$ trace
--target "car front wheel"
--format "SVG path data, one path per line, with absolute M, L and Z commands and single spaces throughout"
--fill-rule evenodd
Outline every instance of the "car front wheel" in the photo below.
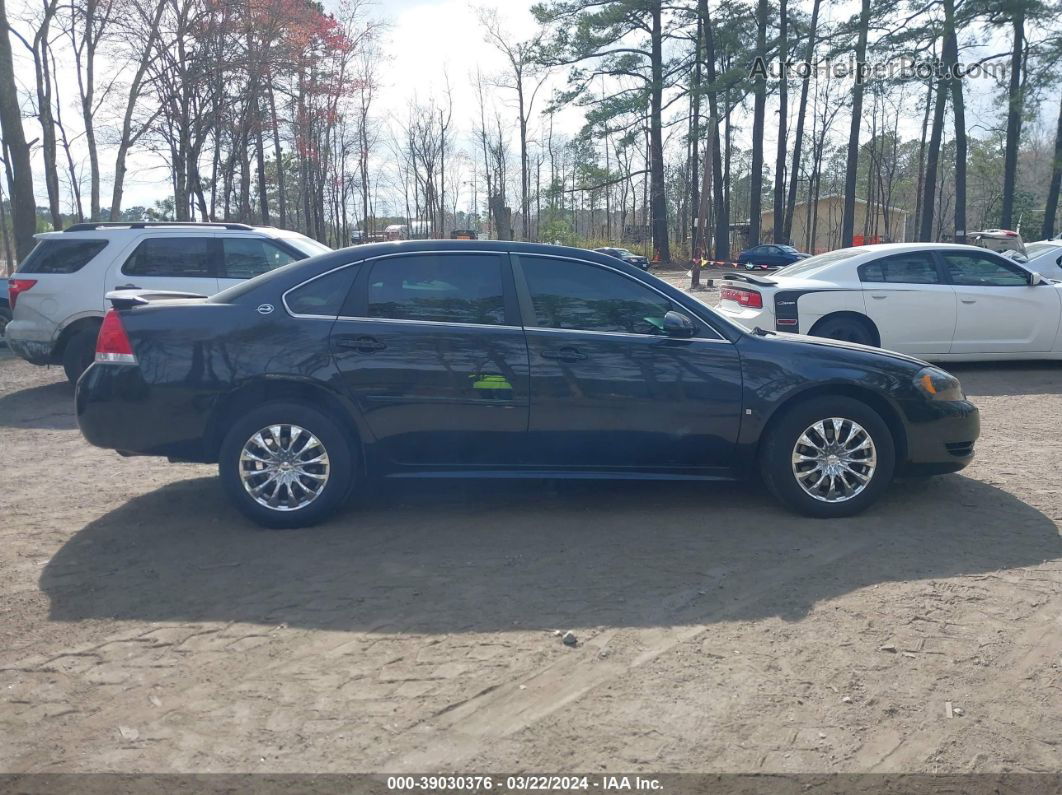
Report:
M 272 528 L 291 528 L 308 526 L 321 521 L 333 513 L 345 499 L 352 484 L 353 460 L 349 438 L 331 418 L 311 407 L 296 403 L 271 403 L 251 411 L 239 419 L 224 437 L 219 456 L 219 473 L 224 489 L 237 508 L 256 523 Z
M 827 518 L 850 516 L 860 512 L 876 501 L 892 479 L 895 463 L 895 451 L 891 433 L 879 414 L 864 403 L 846 397 L 823 397 L 802 403 L 787 412 L 771 427 L 761 451 L 760 468 L 766 485 L 779 500 L 794 510 L 809 516 Z

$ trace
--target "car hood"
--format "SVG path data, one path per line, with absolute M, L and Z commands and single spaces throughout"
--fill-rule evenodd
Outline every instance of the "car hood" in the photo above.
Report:
M 893 351 L 846 341 L 842 341 L 800 334 L 794 334 L 782 332 L 776 332 L 767 336 L 767 340 L 773 337 L 782 342 L 804 346 L 807 345 L 828 348 L 847 350 L 877 357 L 883 357 L 906 362 L 922 367 L 931 366 L 927 362 L 912 356 Z

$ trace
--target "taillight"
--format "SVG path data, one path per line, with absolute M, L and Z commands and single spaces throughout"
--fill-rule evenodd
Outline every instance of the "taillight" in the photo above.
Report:
M 763 304 L 761 295 L 758 291 L 742 288 L 724 287 L 720 289 L 720 298 L 723 300 L 730 300 L 735 302 L 744 307 L 753 308 L 762 308 Z
M 95 358 L 95 362 L 137 364 L 137 360 L 117 310 L 111 309 L 106 314 L 97 339 Z
M 17 298 L 20 294 L 32 288 L 37 282 L 37 280 L 31 279 L 17 279 L 13 278 L 8 280 L 9 305 L 12 311 L 14 310 Z

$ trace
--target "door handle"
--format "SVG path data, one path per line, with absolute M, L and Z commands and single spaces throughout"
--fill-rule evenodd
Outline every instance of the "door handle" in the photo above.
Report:
M 960 299 L 963 304 L 972 304 L 976 303 L 976 299 Z
M 876 300 L 883 300 L 887 298 L 887 295 L 884 295 L 872 294 L 872 298 Z
M 361 335 L 363 336 L 338 336 L 333 338 L 333 344 L 336 349 L 353 350 L 368 353 L 385 349 L 387 346 L 373 337 Z
M 114 289 L 118 290 L 131 289 L 140 289 L 139 285 L 131 284 L 126 284 L 122 285 L 117 285 Z
M 567 362 L 572 362 L 581 360 L 585 360 L 587 356 L 574 347 L 567 346 L 563 348 L 542 350 L 540 355 L 544 358 L 551 359 L 555 359 Z

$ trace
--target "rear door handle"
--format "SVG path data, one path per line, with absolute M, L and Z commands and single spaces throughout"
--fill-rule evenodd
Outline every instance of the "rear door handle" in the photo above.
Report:
M 131 289 L 140 289 L 139 285 L 131 284 L 126 284 L 122 285 L 117 285 L 114 289 L 118 290 Z
M 887 298 L 887 295 L 877 294 L 872 294 L 872 298 L 876 300 L 883 300 Z
M 962 303 L 967 304 L 972 304 L 976 303 L 976 299 L 960 299 Z
M 581 360 L 585 360 L 587 356 L 574 347 L 568 346 L 559 348 L 542 350 L 540 355 L 544 358 L 551 359 L 555 359 L 568 362 L 572 362 Z
M 369 353 L 385 349 L 386 345 L 373 337 L 364 335 L 356 336 L 337 336 L 333 338 L 333 344 L 334 348 L 344 350 L 354 350 Z

